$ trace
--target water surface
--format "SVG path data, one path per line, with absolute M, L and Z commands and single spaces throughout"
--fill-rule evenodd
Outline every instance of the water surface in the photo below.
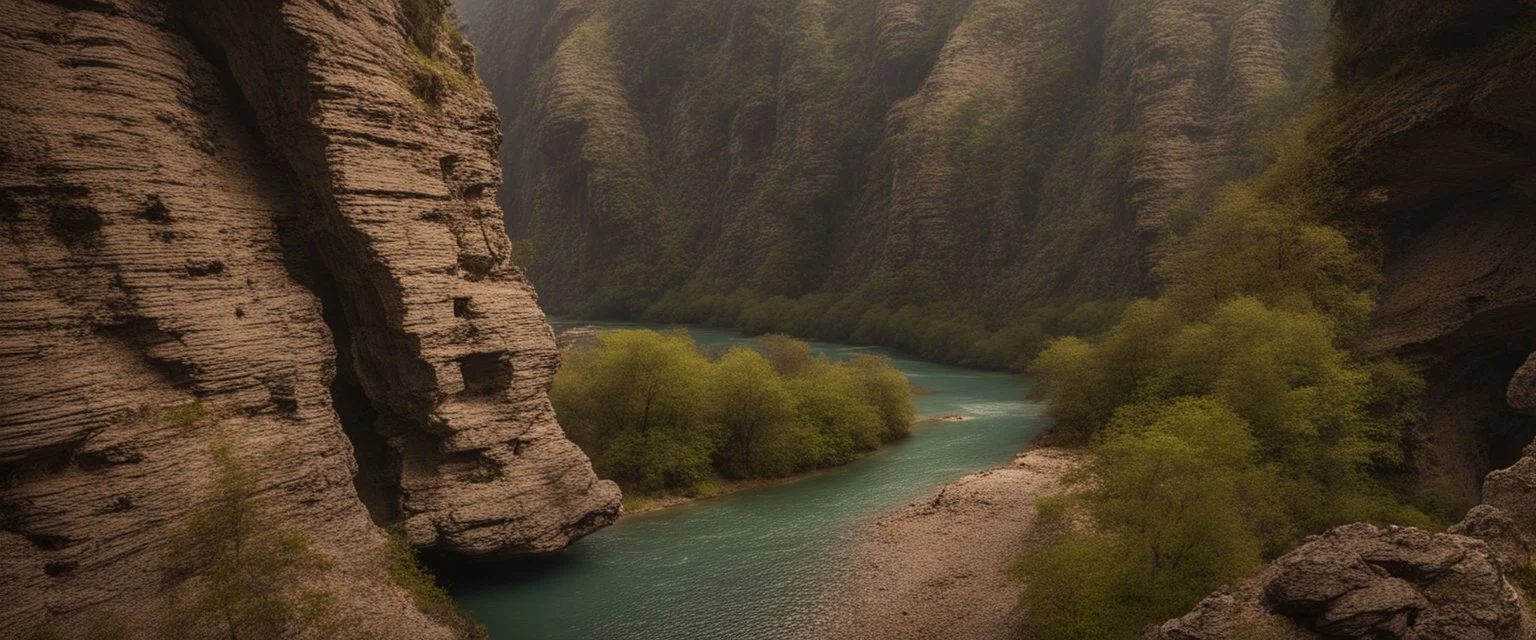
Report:
M 451 571 L 446 576 L 455 599 L 498 640 L 772 640 L 804 623 L 835 585 L 840 558 L 858 527 L 969 473 L 1005 463 L 1048 423 L 1039 404 L 1028 401 L 1028 382 L 1016 376 L 951 367 L 905 357 L 882 349 L 813 342 L 817 351 L 839 361 L 865 352 L 888 355 L 922 392 L 915 400 L 918 416 L 967 415 L 974 420 L 920 424 L 912 437 L 857 462 L 790 483 L 760 488 L 631 517 L 581 540 L 562 553 L 537 560 Z M 706 349 L 750 341 L 728 331 L 689 329 Z M 645 325 L 603 323 L 604 327 L 632 327 Z

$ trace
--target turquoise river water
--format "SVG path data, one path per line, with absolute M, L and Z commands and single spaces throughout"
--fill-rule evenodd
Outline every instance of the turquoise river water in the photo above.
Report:
M 912 437 L 857 462 L 794 481 L 625 518 L 551 557 L 446 572 L 449 589 L 463 608 L 489 629 L 492 640 L 773 640 L 804 624 L 836 585 L 841 558 L 858 527 L 970 473 L 1005 463 L 1048 423 L 1041 405 L 1028 401 L 1029 383 L 1020 377 L 939 365 L 872 348 L 813 342 L 818 351 L 837 361 L 863 352 L 888 355 L 921 391 L 915 400 L 919 418 L 965 414 L 972 421 L 920 423 Z M 708 349 L 750 341 L 732 332 L 691 328 L 695 340 Z M 605 328 L 645 326 L 605 322 Z

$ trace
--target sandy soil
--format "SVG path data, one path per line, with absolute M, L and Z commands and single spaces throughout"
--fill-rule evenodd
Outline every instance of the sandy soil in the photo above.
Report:
M 841 592 L 817 617 L 815 622 L 794 636 L 799 640 L 999 640 L 1025 637 L 1016 584 L 1005 573 L 1012 560 L 1029 542 L 1036 520 L 1035 497 L 1059 490 L 1061 478 L 1078 465 L 1079 455 L 1068 450 L 1041 448 L 1021 454 L 1012 465 L 974 474 L 946 487 L 931 497 L 880 519 L 858 535 Z

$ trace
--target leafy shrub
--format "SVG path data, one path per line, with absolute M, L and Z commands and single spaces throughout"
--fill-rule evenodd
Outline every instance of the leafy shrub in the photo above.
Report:
M 216 472 L 211 489 L 171 538 L 166 575 L 177 587 L 166 633 L 174 637 L 197 637 L 211 626 L 232 639 L 243 637 L 335 637 L 338 623 L 329 594 L 304 587 L 303 582 L 329 568 L 329 563 L 312 552 L 305 534 L 273 522 L 259 493 L 260 487 L 257 473 L 237 458 L 228 444 L 217 445 L 212 452 Z
M 808 344 L 775 334 L 758 338 L 758 350 L 732 347 L 711 360 L 702 353 L 686 332 L 635 331 L 602 332 L 591 347 L 569 353 L 550 394 L 567 434 L 592 458 L 600 474 L 618 481 L 628 492 L 651 493 L 674 491 L 696 494 L 710 487 L 718 476 L 735 479 L 782 476 L 801 470 L 841 463 L 907 434 L 913 415 L 910 389 L 904 376 L 885 359 L 865 356 L 840 365 L 815 355 Z
M 419 611 L 458 630 L 464 638 L 486 638 L 486 632 L 483 628 L 465 615 L 447 592 L 437 582 L 433 573 L 420 564 L 416 548 L 398 531 L 390 531 L 385 546 L 385 568 L 392 581 L 410 594 L 415 605 Z
M 1336 197 L 1326 170 L 1293 133 L 1270 171 L 1252 180 L 1227 186 L 1187 233 L 1173 241 L 1155 271 L 1165 284 L 1162 297 L 1130 304 L 1107 331 L 1097 334 L 1099 310 L 1082 306 L 1057 324 L 1083 336 L 1052 340 L 1032 365 L 1050 399 L 1059 441 L 1092 445 L 1091 479 L 1064 500 L 1068 520 L 1093 532 L 1062 535 L 1022 558 L 1017 568 L 1029 587 L 1024 594 L 1046 638 L 1130 637 L 1144 624 L 1181 614 L 1209 592 L 1262 560 L 1280 555 L 1312 533 L 1352 520 L 1430 526 L 1431 520 L 1388 489 L 1385 480 L 1402 465 L 1401 440 L 1424 384 L 1399 362 L 1364 360 L 1346 349 L 1371 311 L 1377 272 L 1342 233 L 1315 215 Z

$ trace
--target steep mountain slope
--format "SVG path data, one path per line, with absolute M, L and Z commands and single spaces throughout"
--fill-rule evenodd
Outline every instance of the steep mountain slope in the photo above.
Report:
M 445 637 L 449 628 L 419 612 L 385 574 L 382 524 L 398 523 L 417 546 L 477 556 L 553 550 L 613 520 L 618 510 L 618 489 L 595 478 L 584 455 L 563 437 L 545 395 L 559 358 L 552 335 L 521 272 L 507 261 L 509 246 L 494 199 L 499 182 L 497 118 L 463 43 L 418 4 L 379 0 L 260 2 L 70 1 L 21 0 L 0 5 L 0 103 L 7 114 L 0 127 L 0 510 L 0 635 L 19 638 L 44 627 L 81 637 L 105 628 L 154 629 L 166 610 L 166 542 L 212 479 L 211 446 L 224 442 L 257 471 L 273 520 L 298 527 L 334 568 L 321 580 L 366 637 Z
M 1264 124 L 1290 112 L 1314 89 L 1316 59 L 1327 14 L 1320 3 L 1297 0 L 930 0 L 770 1 L 461 0 L 462 12 L 507 126 L 503 160 L 512 169 L 502 201 L 514 236 L 523 238 L 531 275 L 553 310 L 609 315 L 638 315 L 671 290 L 697 295 L 748 289 L 757 295 L 849 294 L 838 315 L 856 322 L 863 307 L 953 302 L 996 325 L 1030 308 L 1074 298 L 1129 296 L 1147 291 L 1146 258 L 1158 239 L 1224 179 L 1252 170 L 1250 139 Z

